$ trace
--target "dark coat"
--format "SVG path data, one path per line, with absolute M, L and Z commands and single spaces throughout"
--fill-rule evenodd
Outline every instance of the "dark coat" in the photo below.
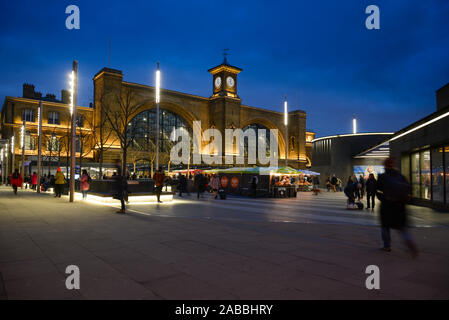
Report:
M 382 227 L 386 227 L 396 229 L 401 229 L 407 226 L 406 202 L 410 192 L 410 186 L 404 177 L 397 170 L 391 169 L 386 169 L 385 173 L 380 175 L 377 182 L 377 198 L 381 201 L 380 218 Z
M 377 182 L 375 178 L 369 178 L 366 182 L 366 190 L 368 194 L 375 194 L 377 189 Z

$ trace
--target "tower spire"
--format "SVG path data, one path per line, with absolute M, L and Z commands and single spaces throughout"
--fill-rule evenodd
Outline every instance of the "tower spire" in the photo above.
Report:
M 224 56 L 223 64 L 228 65 L 227 57 L 228 55 L 229 48 L 225 48 L 224 50 L 223 48 L 223 58 Z

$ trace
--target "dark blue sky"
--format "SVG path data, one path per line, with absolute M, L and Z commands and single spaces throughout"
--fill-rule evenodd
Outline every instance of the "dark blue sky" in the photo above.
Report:
M 316 131 L 318 136 L 351 132 L 352 115 L 357 114 L 359 131 L 395 131 L 435 110 L 435 90 L 449 82 L 449 0 L 414 1 L 361 1 L 357 0 L 345 1 L 216 1 L 210 0 L 194 1 L 17 1 L 0 2 L 0 100 L 7 96 L 21 96 L 23 82 L 36 84 L 36 91 L 54 93 L 60 98 L 60 90 L 67 86 L 67 76 L 73 59 L 79 60 L 79 104 L 86 106 L 92 101 L 93 91 L 92 76 L 108 63 L 108 40 L 112 41 L 111 67 L 122 70 L 126 81 L 153 85 L 156 61 L 160 61 L 163 74 L 163 87 L 208 97 L 211 93 L 211 76 L 206 70 L 222 62 L 222 48 L 230 48 L 229 62 L 244 69 L 239 76 L 239 94 L 244 104 L 281 111 L 283 96 L 287 95 L 291 108 L 298 108 L 307 111 L 307 128 Z M 65 26 L 65 7 L 71 4 L 79 5 L 81 13 L 81 30 L 67 30 Z M 381 30 L 367 30 L 365 26 L 365 8 L 371 4 L 379 5 L 381 13 Z

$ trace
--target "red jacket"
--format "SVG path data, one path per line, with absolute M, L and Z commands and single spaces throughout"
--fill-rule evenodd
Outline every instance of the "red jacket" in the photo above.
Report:
M 14 186 L 21 187 L 22 185 L 23 180 L 21 175 L 22 174 L 18 173 L 18 178 L 14 178 L 14 174 L 15 174 L 14 172 L 11 176 L 11 185 Z
M 33 185 L 37 185 L 37 174 L 33 174 L 31 177 L 31 184 Z

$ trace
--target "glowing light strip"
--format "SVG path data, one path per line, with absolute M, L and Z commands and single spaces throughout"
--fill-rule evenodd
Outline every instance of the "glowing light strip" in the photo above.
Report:
M 430 124 L 448 116 L 449 116 L 449 112 L 447 112 L 437 117 L 422 124 L 401 134 L 390 139 L 389 141 L 393 141 L 410 133 L 420 129 Z
M 284 106 L 284 125 L 287 126 L 288 122 L 288 107 L 286 98 L 285 97 Z
M 160 85 L 161 77 L 159 67 L 159 62 L 157 66 L 156 77 L 156 103 L 159 103 L 160 101 Z
M 353 119 L 353 134 L 357 134 L 357 121 L 355 117 Z
M 3 163 L 4 155 L 4 150 L 2 147 L 1 151 L 1 155 L 0 158 L 1 156 L 1 160 Z
M 323 137 L 317 138 L 311 141 L 313 142 L 320 141 L 320 140 L 336 138 L 341 137 L 354 136 L 373 135 L 392 135 L 395 133 L 393 132 L 383 132 L 385 133 L 379 132 L 381 133 L 366 133 L 348 134 L 336 135 Z
M 42 108 L 38 107 L 38 127 L 37 132 L 39 136 L 40 128 L 40 113 L 41 109 Z
M 15 147 L 15 136 L 12 136 L 11 143 L 11 153 L 14 153 Z
M 24 125 L 22 125 L 21 130 L 21 135 L 20 148 L 22 149 L 24 146 L 24 139 L 25 131 L 24 133 L 25 128 Z
M 73 69 L 69 75 L 69 82 L 70 90 L 69 88 L 70 94 L 70 114 L 73 115 L 74 105 L 74 91 L 75 77 Z

